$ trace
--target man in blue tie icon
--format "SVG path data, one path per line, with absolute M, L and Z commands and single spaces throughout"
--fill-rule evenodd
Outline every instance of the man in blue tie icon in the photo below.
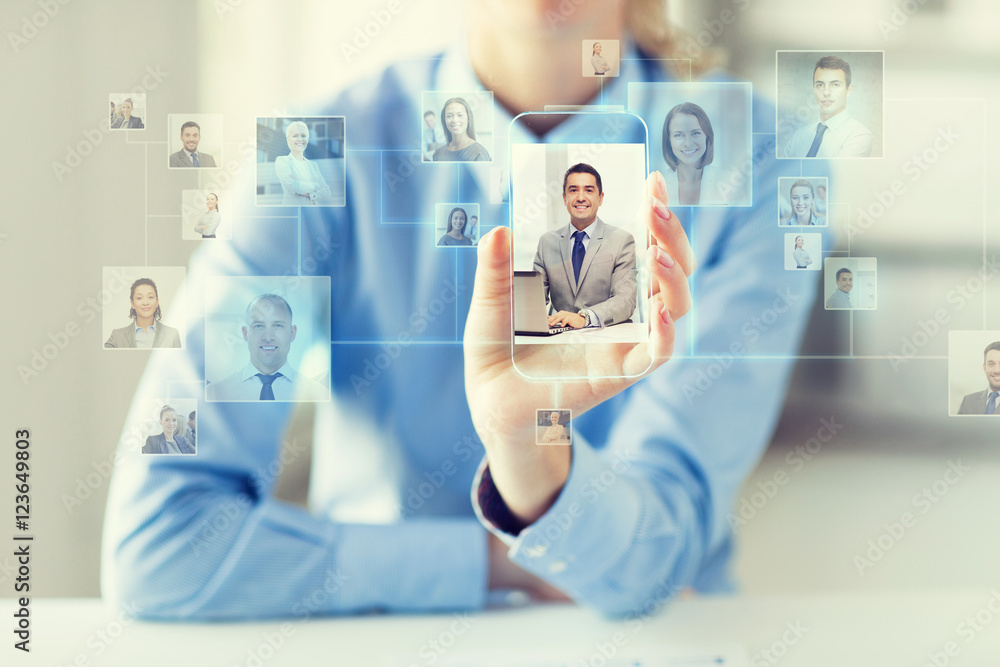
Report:
M 327 400 L 328 396 L 327 388 L 299 373 L 288 364 L 288 355 L 297 333 L 297 326 L 293 324 L 291 307 L 284 298 L 276 294 L 263 294 L 254 298 L 247 307 L 242 334 L 247 343 L 250 357 L 249 364 L 221 381 L 210 383 L 207 388 L 208 400 L 253 401 Z
M 853 307 L 849 297 L 849 294 L 853 287 L 853 274 L 848 268 L 840 268 L 836 274 L 836 280 L 838 289 L 826 300 L 826 309 L 849 309 Z
M 984 360 L 983 369 L 987 378 L 988 386 L 986 390 L 967 395 L 964 398 L 957 414 L 964 415 L 1000 415 L 997 409 L 1000 396 L 1000 341 L 994 341 L 987 346 L 984 352 Z
M 873 136 L 871 131 L 851 116 L 847 108 L 847 102 L 854 89 L 850 65 L 841 58 L 834 56 L 825 56 L 816 63 L 813 74 L 813 91 L 819 110 L 819 120 L 799 128 L 788 141 L 783 157 L 790 158 L 807 158 L 870 157 L 872 153 Z
M 541 273 L 549 307 L 548 323 L 550 327 L 601 327 L 624 322 L 631 318 L 637 304 L 637 277 L 634 236 L 626 230 L 607 224 L 598 217 L 598 210 L 605 200 L 600 174 L 589 164 L 579 163 L 570 167 L 564 175 L 562 198 L 570 218 L 569 223 L 546 233 L 540 238 L 534 262 L 534 270 Z
M 216 164 L 212 155 L 197 151 L 200 141 L 200 125 L 194 121 L 186 121 L 181 127 L 180 136 L 183 148 L 169 156 L 169 168 L 215 168 Z

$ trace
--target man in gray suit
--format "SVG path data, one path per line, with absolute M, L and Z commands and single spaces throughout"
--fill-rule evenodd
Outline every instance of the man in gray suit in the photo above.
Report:
M 840 268 L 836 274 L 836 280 L 838 288 L 826 301 L 826 309 L 849 309 L 853 307 L 849 298 L 849 293 L 853 287 L 853 274 L 848 268 Z
M 568 326 L 575 328 L 608 326 L 626 321 L 633 315 L 637 300 L 637 285 L 635 241 L 631 233 L 603 222 L 596 216 L 604 198 L 600 174 L 591 165 L 579 163 L 566 170 L 563 185 L 563 200 L 570 217 L 569 223 L 543 235 L 539 241 L 533 268 L 542 275 L 549 304 L 548 324 L 553 327 Z
M 180 137 L 183 144 L 183 149 L 170 155 L 169 162 L 169 168 L 190 168 L 194 167 L 215 168 L 216 166 L 213 156 L 198 152 L 198 146 L 200 142 L 200 126 L 195 121 L 187 121 L 181 127 Z
M 1000 415 L 997 410 L 998 396 L 1000 396 L 1000 341 L 996 341 L 989 344 L 984 351 L 984 362 L 983 367 L 988 383 L 988 389 L 965 396 L 958 411 L 959 415 Z

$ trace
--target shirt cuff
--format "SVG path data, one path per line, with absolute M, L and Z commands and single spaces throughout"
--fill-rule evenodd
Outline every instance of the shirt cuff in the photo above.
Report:
M 621 479 L 632 463 L 625 453 L 618 453 L 613 460 L 606 460 L 579 435 L 574 433 L 573 453 L 569 476 L 554 505 L 534 523 L 523 527 L 510 511 L 495 487 L 485 457 L 474 480 L 472 499 L 475 513 L 485 527 L 511 548 L 508 554 L 512 562 L 575 597 L 587 589 L 632 548 L 633 537 L 641 515 L 640 497 L 630 481 Z

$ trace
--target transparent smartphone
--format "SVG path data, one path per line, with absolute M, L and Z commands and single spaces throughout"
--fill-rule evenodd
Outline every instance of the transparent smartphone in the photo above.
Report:
M 640 116 L 624 111 L 527 112 L 513 119 L 508 136 L 510 224 L 512 231 L 512 360 L 517 371 L 532 379 L 585 379 L 625 377 L 619 361 L 630 347 L 648 343 L 650 284 L 644 261 L 649 235 L 640 212 L 644 207 L 644 182 L 648 173 L 647 128 Z M 538 136 L 558 124 L 552 143 L 539 143 Z

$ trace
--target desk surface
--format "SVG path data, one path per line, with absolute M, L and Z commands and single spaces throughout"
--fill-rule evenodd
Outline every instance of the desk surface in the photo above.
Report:
M 554 335 L 536 336 L 515 335 L 514 344 L 575 344 L 588 342 L 603 343 L 642 342 L 648 339 L 649 324 L 634 322 L 628 322 L 608 327 L 573 330 Z
M 939 666 L 996 667 L 1000 661 L 1000 591 L 987 589 L 862 595 L 703 597 L 675 601 L 658 614 L 639 621 L 609 621 L 590 611 L 570 605 L 546 605 L 462 615 L 379 615 L 286 622 L 274 622 L 227 624 L 150 623 L 132 622 L 122 628 L 117 612 L 96 599 L 32 601 L 32 651 L 29 657 L 5 645 L 3 665 L 108 665 L 192 667 L 202 666 L 295 667 L 322 665 L 373 667 L 440 664 L 466 653 L 537 651 L 550 656 L 554 650 L 592 651 L 620 631 L 626 639 L 622 651 L 649 652 L 672 646 L 716 646 L 738 644 L 746 648 L 751 666 L 778 664 L 784 667 L 921 667 L 930 663 L 927 653 L 938 653 Z M 453 644 L 446 654 L 436 656 L 429 647 L 432 640 Z M 776 646 L 795 636 L 787 631 L 797 625 L 800 637 L 783 648 Z M 958 650 L 952 658 L 943 654 L 949 641 Z M 775 662 L 760 652 L 773 649 Z M 9 611 L 1 615 L 11 624 Z

